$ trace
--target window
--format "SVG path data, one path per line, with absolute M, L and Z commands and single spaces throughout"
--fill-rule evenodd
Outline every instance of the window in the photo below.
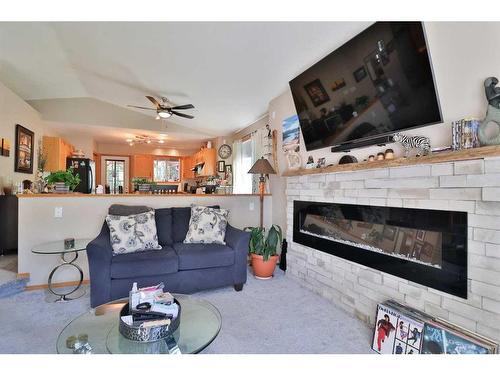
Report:
M 174 159 L 160 159 L 158 160 L 154 160 L 153 164 L 154 172 L 153 178 L 155 182 L 178 182 L 180 179 L 180 162 L 178 159 L 172 160 Z
M 253 149 L 254 147 L 252 138 L 249 138 L 243 141 L 236 142 L 235 145 L 233 164 L 234 173 L 233 192 L 239 194 L 252 193 L 252 181 L 253 175 L 249 174 L 248 172 L 252 167 L 254 159 L 254 153 Z

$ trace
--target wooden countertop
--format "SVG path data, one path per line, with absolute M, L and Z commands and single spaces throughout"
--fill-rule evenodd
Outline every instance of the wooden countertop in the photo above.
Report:
M 157 197 L 161 198 L 194 197 L 237 197 L 254 196 L 258 198 L 259 194 L 190 194 L 186 193 L 168 194 L 138 194 L 134 193 L 120 194 L 94 194 L 72 193 L 48 193 L 38 194 L 18 194 L 17 197 L 20 198 L 89 198 L 115 198 L 130 197 Z M 271 196 L 271 194 L 264 194 L 264 196 Z
M 328 173 L 345 172 L 372 169 L 380 168 L 408 166 L 426 164 L 431 164 L 458 161 L 481 159 L 488 157 L 500 157 L 500 145 L 487 146 L 476 148 L 436 153 L 427 156 L 402 158 L 369 162 L 363 162 L 329 166 L 322 168 L 291 170 L 286 171 L 281 175 L 287 177 L 313 174 Z

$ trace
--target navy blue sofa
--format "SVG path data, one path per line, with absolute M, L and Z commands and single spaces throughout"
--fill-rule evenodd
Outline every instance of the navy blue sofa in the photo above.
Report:
M 91 306 L 94 307 L 119 298 L 127 297 L 134 281 L 140 287 L 152 285 L 164 282 L 166 291 L 188 294 L 202 290 L 232 285 L 238 291 L 242 290 L 247 277 L 247 258 L 250 233 L 234 228 L 228 224 L 225 237 L 226 245 L 212 244 L 184 244 L 183 241 L 188 230 L 191 211 L 190 207 L 155 209 L 155 214 L 159 243 L 162 249 L 113 256 L 110 240 L 109 229 L 105 221 L 98 237 L 89 243 L 87 248 L 90 276 Z M 145 206 L 115 206 L 110 207 L 109 214 L 127 215 L 145 211 Z

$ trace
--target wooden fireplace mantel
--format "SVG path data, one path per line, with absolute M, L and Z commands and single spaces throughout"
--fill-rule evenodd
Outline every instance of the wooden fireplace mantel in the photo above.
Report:
M 486 146 L 478 148 L 455 151 L 443 152 L 421 157 L 397 158 L 397 159 L 355 163 L 329 166 L 323 168 L 319 168 L 292 170 L 284 171 L 282 175 L 286 177 L 325 173 L 330 173 L 354 171 L 381 168 L 407 166 L 426 164 L 431 164 L 456 161 L 460 161 L 480 159 L 487 157 L 500 157 L 500 144 L 493 146 Z

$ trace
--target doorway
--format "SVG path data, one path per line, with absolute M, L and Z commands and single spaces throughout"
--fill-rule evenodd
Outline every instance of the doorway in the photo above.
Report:
M 109 191 L 110 194 L 129 193 L 129 158 L 120 156 L 102 156 L 101 161 L 101 181 L 105 187 L 105 191 Z

